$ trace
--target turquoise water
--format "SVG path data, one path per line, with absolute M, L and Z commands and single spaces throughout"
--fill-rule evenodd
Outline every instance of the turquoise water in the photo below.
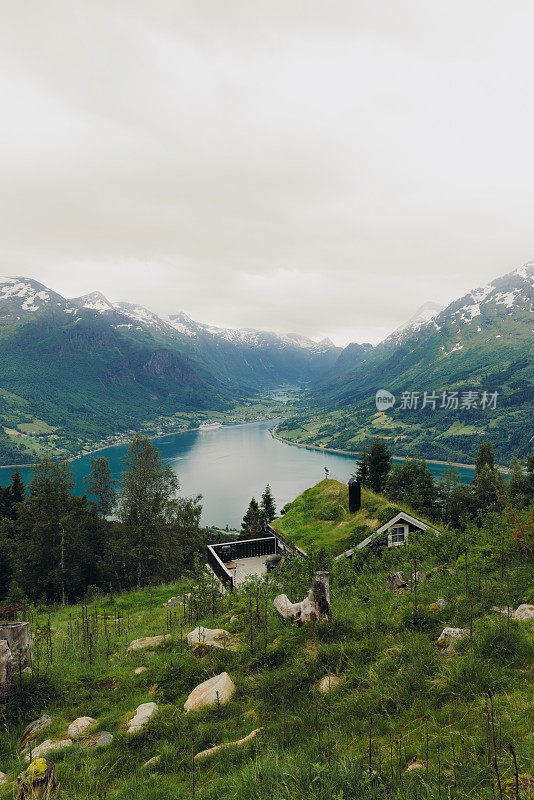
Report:
M 207 525 L 238 527 L 251 497 L 259 498 L 266 484 L 270 484 L 278 508 L 293 499 L 305 489 L 325 478 L 324 466 L 328 468 L 331 477 L 346 482 L 355 468 L 355 457 L 315 451 L 289 445 L 272 438 L 268 430 L 274 426 L 274 420 L 239 425 L 227 426 L 206 431 L 194 431 L 166 436 L 153 440 L 164 459 L 170 464 L 180 480 L 182 494 L 189 495 L 203 494 L 203 509 L 202 522 Z M 97 454 L 108 458 L 115 478 L 119 478 L 127 446 L 106 448 Z M 85 493 L 83 479 L 90 471 L 90 457 L 85 456 L 72 462 L 78 493 Z M 0 485 L 6 485 L 10 480 L 13 468 L 0 468 Z M 472 481 L 473 468 L 463 467 L 459 469 L 461 480 L 466 483 Z M 446 465 L 428 464 L 434 475 L 438 476 L 446 469 Z M 25 482 L 31 478 L 31 467 L 25 467 L 20 470 Z

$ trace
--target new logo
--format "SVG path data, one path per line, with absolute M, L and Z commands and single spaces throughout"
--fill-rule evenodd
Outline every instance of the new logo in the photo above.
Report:
M 394 406 L 396 399 L 394 395 L 390 391 L 383 389 L 379 389 L 376 394 L 375 399 L 376 406 L 379 411 L 384 411 Z

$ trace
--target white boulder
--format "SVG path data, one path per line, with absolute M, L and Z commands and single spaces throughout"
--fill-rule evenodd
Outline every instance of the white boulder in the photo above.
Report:
M 167 636 L 164 635 L 158 635 L 149 637 L 133 640 L 130 644 L 127 650 L 128 653 L 132 653 L 141 650 L 149 648 L 154 648 L 158 646 L 164 642 Z
M 158 710 L 158 705 L 154 702 L 150 702 L 139 705 L 136 710 L 136 713 L 129 723 L 128 728 L 128 733 L 134 733 L 142 729 L 156 714 Z
M 0 772 L 0 786 L 4 785 L 5 784 L 9 781 L 9 779 L 8 775 L 2 772 Z
M 189 633 L 186 638 L 189 644 L 194 647 L 201 644 L 210 647 L 222 649 L 235 649 L 235 646 L 230 643 L 231 638 L 231 634 L 227 631 L 223 629 L 210 629 L 199 626 Z
M 32 760 L 43 757 L 55 751 L 70 747 L 73 743 L 72 739 L 57 740 L 47 739 L 37 746 L 33 748 L 31 754 Z M 25 756 L 25 760 L 28 764 L 30 761 L 30 754 L 28 750 Z
M 223 672 L 198 685 L 190 694 L 184 704 L 184 708 L 186 712 L 195 711 L 207 706 L 227 703 L 233 695 L 236 689 L 235 685 L 227 672 Z
M 436 643 L 443 653 L 452 653 L 454 644 L 469 635 L 470 631 L 466 629 L 446 627 L 442 632 Z
M 534 605 L 526 604 L 521 604 L 516 610 L 513 614 L 514 619 L 522 621 L 529 621 L 534 619 Z
M 68 734 L 71 739 L 76 740 L 86 732 L 91 726 L 95 725 L 97 721 L 93 718 L 86 716 L 80 717 L 73 721 L 68 727 Z

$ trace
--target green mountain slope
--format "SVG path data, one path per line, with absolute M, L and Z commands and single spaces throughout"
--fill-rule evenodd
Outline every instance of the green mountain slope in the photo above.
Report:
M 308 382 L 327 372 L 341 351 L 329 342 L 317 343 L 296 335 L 280 336 L 273 333 L 251 330 L 227 330 L 197 323 L 182 313 L 165 319 L 136 304 L 110 302 L 98 292 L 69 301 L 32 278 L 4 278 L 0 280 L 0 464 L 29 462 L 42 451 L 39 443 L 25 432 L 47 432 L 44 452 L 79 452 L 85 443 L 99 441 L 111 435 L 138 428 L 142 424 L 181 413 L 189 414 L 199 411 L 221 411 L 251 395 L 284 383 Z
M 499 458 L 506 461 L 512 456 L 524 457 L 529 450 L 532 434 L 532 408 L 534 379 L 533 294 L 534 266 L 529 264 L 456 301 L 429 322 L 401 330 L 370 351 L 358 366 L 331 380 L 318 384 L 310 398 L 311 410 L 279 426 L 279 434 L 291 440 L 357 451 L 376 434 L 387 438 L 396 454 L 457 461 L 471 460 L 481 439 L 490 439 Z M 380 388 L 395 394 L 396 402 L 392 408 L 377 411 L 375 395 Z M 454 399 L 448 395 L 458 392 L 458 407 L 454 409 Z

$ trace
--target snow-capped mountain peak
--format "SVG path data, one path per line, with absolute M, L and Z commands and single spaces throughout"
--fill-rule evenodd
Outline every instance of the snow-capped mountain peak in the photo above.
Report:
M 88 309 L 102 313 L 105 311 L 114 310 L 113 304 L 99 291 L 95 291 L 88 294 L 76 298 L 72 298 L 70 302 L 79 307 Z
M 439 315 L 445 307 L 433 301 L 427 301 L 419 307 L 415 313 L 402 325 L 393 331 L 386 340 L 398 340 L 403 339 L 410 334 L 425 326 Z
M 65 308 L 68 304 L 62 297 L 34 279 L 18 276 L 0 277 L 0 299 L 4 308 L 11 313 L 18 311 L 28 314 L 42 310 L 46 306 Z

